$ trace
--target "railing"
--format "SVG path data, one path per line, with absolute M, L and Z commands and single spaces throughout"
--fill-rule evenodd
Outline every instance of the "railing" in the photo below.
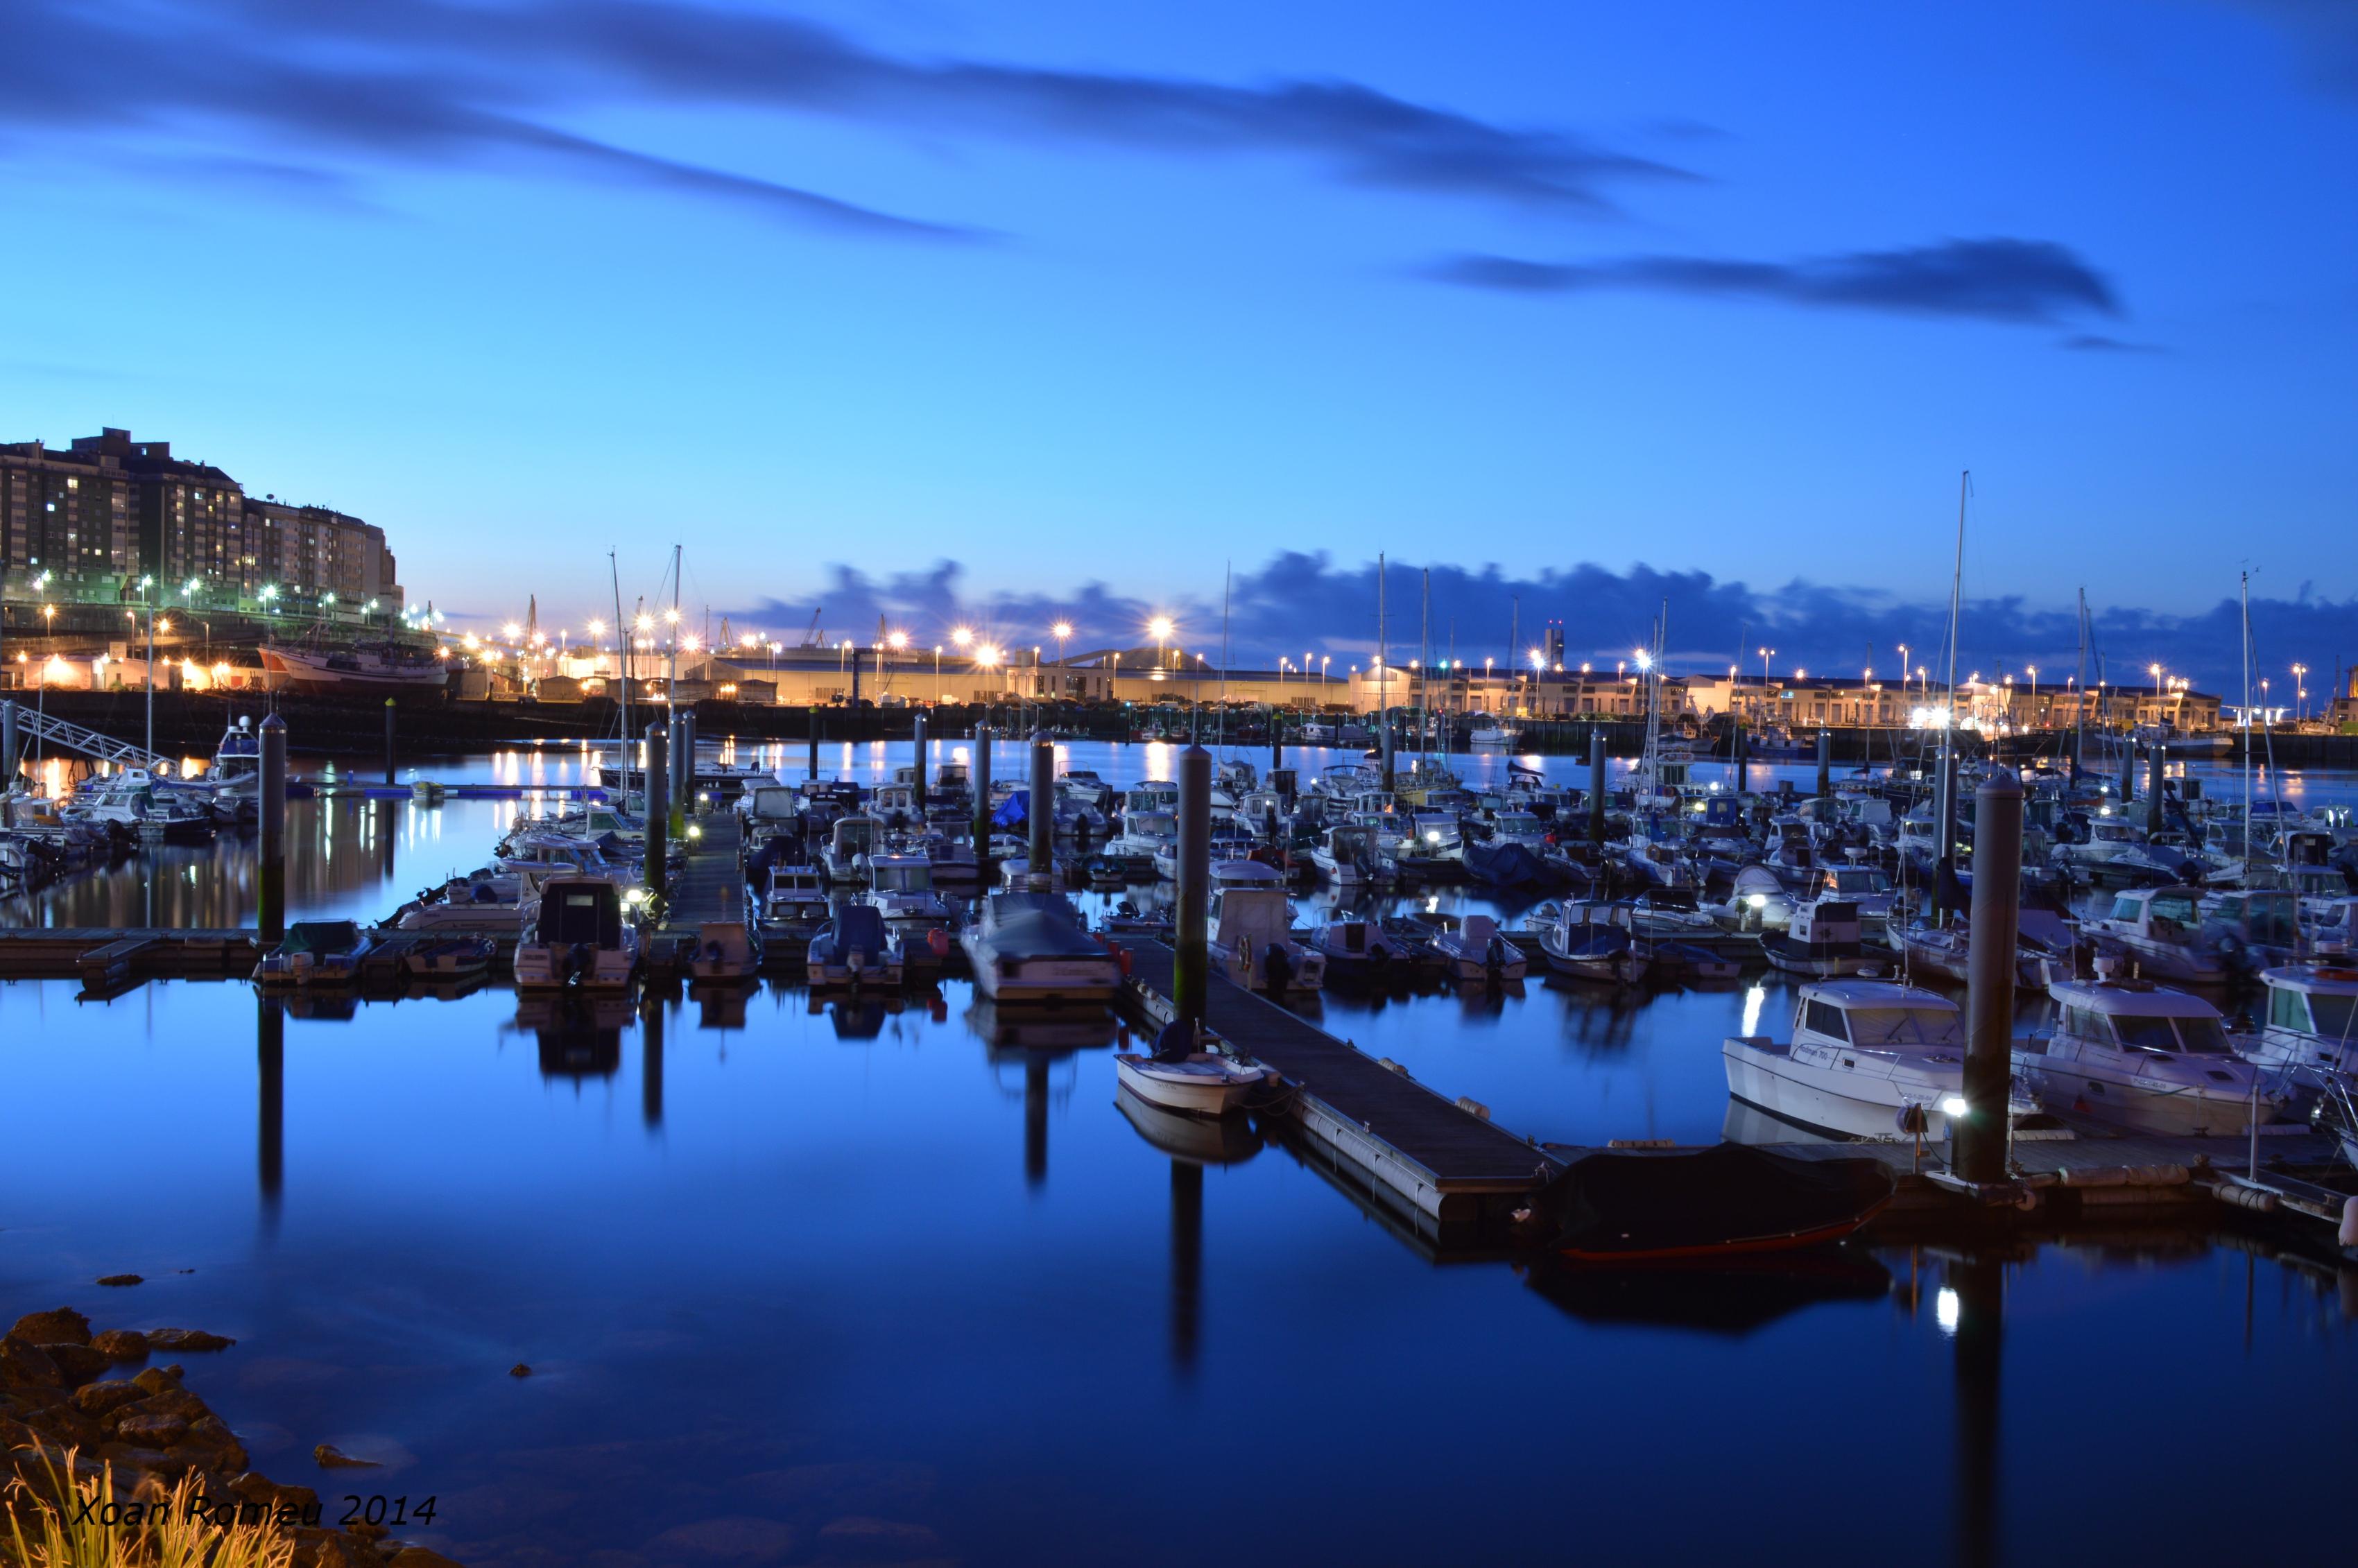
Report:
M 48 718 L 44 713 L 17 703 L 16 721 L 22 732 L 50 744 L 86 755 L 121 768 L 140 767 L 160 774 L 174 771 L 173 761 L 138 746 L 61 719 Z

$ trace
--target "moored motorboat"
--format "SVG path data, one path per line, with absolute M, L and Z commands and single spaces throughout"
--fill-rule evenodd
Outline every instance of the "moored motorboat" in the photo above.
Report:
M 2198 996 L 2146 980 L 2110 979 L 2111 960 L 2102 960 L 2098 979 L 2057 981 L 2048 989 L 2054 1011 L 2050 1027 L 2015 1040 L 2014 1068 L 2050 1110 L 2066 1110 L 2148 1131 L 2177 1135 L 2229 1134 L 2276 1119 L 2286 1097 L 2262 1081 L 2261 1070 L 2235 1054 L 2218 1011 Z
M 1220 1117 L 1240 1108 L 1249 1095 L 1278 1079 L 1274 1070 L 1219 1054 L 1198 1052 L 1174 1058 L 1123 1053 L 1114 1057 L 1119 1085 L 1152 1108 L 1199 1117 Z
M 621 891 L 614 881 L 602 877 L 553 876 L 542 884 L 540 899 L 518 945 L 514 959 L 515 983 L 520 990 L 554 989 L 577 982 L 583 989 L 614 990 L 627 988 L 638 968 L 639 932 L 627 917 Z
M 259 960 L 252 979 L 263 989 L 335 989 L 357 985 L 362 959 L 374 947 L 374 939 L 352 921 L 297 922 L 288 926 L 279 944 Z
M 1963 1019 L 1956 1003 L 1931 991 L 1898 984 L 1854 980 L 1801 986 L 1796 998 L 1788 1041 L 1759 1036 L 1731 1036 L 1723 1042 L 1724 1065 L 1731 1096 L 1806 1130 L 1855 1138 L 1894 1138 L 1910 1130 L 1908 1111 L 1920 1112 L 1923 1134 L 1936 1141 L 1947 1138 L 1950 1120 L 1964 1112 Z
M 1083 928 L 1068 900 L 1060 894 L 1011 890 L 990 893 L 959 937 L 981 994 L 1001 1001 L 1068 1002 L 1109 1000 L 1119 991 L 1122 978 L 1120 958 L 1111 948 Z
M 1592 1152 L 1574 1162 L 1515 1214 L 1516 1228 L 1528 1241 L 1584 1263 L 1624 1265 L 1692 1261 L 1827 1245 L 1853 1233 L 1889 1202 L 1897 1187 L 1894 1173 L 1881 1160 L 1866 1158 L 1799 1159 L 1731 1142 L 1699 1150 Z

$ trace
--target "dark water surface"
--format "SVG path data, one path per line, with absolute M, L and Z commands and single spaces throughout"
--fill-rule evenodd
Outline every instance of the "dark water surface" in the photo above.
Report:
M 996 1049 L 963 984 L 888 1011 L 763 989 L 739 1015 L 690 999 L 546 1027 L 506 992 L 362 1005 L 349 1022 L 285 1016 L 241 985 L 153 984 L 109 1004 L 77 1004 L 70 984 L 0 985 L 0 1313 L 72 1303 L 106 1325 L 193 1325 L 237 1336 L 234 1351 L 182 1359 L 274 1477 L 342 1492 L 437 1497 L 436 1541 L 470 1563 L 626 1563 L 959 1560 L 974 1563 L 1518 1563 L 1607 1559 L 2209 1563 L 2296 1557 L 2348 1541 L 2342 1495 L 2358 1449 L 2353 1278 L 2233 1238 L 2144 1230 L 1985 1254 L 1884 1247 L 1816 1277 L 1604 1283 L 1492 1262 L 1437 1264 L 1282 1147 L 1243 1138 L 1210 1168 L 1173 1160 L 1117 1108 L 1108 1051 Z M 1507 998 L 1325 999 L 1327 1024 L 1541 1137 L 1717 1137 L 1726 1109 L 1717 1043 L 1740 1022 L 1748 986 L 1628 1001 L 1537 984 Z M 376 915 L 428 879 L 480 861 L 513 804 L 305 806 L 295 818 L 306 912 Z M 84 925 L 147 895 L 195 925 L 238 919 L 243 850 L 227 841 L 63 887 L 5 917 Z M 308 1455 L 319 1441 L 392 1462 L 385 1471 L 320 1474 Z M 1078 764 L 1133 773 L 1150 749 L 1081 749 Z M 529 754 L 466 770 L 530 776 Z M 148 1278 L 130 1292 L 90 1284 L 119 1271 Z

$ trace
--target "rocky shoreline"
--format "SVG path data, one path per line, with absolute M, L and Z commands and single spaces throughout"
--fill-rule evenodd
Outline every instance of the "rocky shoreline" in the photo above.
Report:
M 384 1526 L 357 1521 L 343 1529 L 330 1528 L 315 1490 L 274 1482 L 254 1470 L 236 1434 L 185 1384 L 186 1371 L 179 1363 L 152 1364 L 165 1356 L 227 1351 L 235 1341 L 194 1329 L 92 1330 L 89 1318 L 69 1306 L 22 1316 L 0 1340 L 0 1485 L 12 1477 L 46 1487 L 49 1469 L 72 1450 L 76 1478 L 91 1478 L 111 1465 L 123 1525 L 134 1529 L 187 1477 L 199 1517 L 220 1525 L 269 1523 L 294 1541 L 293 1568 L 460 1568 L 453 1560 L 424 1547 L 396 1541 Z M 323 1467 L 365 1465 L 321 1444 L 314 1455 Z M 119 1375 L 139 1363 L 151 1363 L 129 1377 Z

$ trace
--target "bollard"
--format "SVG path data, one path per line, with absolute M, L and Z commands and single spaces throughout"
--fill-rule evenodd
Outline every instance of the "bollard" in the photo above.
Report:
M 2150 750 L 2147 796 L 2147 829 L 2149 835 L 2162 832 L 2164 826 L 2164 778 L 2166 763 L 2166 752 L 2162 744 L 2156 742 Z
M 1831 795 L 1831 732 L 1822 728 L 1816 737 L 1816 762 L 1817 767 L 1816 794 L 1821 800 Z
M 990 809 L 992 732 L 988 725 L 978 725 L 974 733 L 974 764 L 969 773 L 974 793 L 971 833 L 976 857 L 980 888 L 987 892 L 990 886 Z
M 1951 1119 L 1953 1167 L 1965 1181 L 1987 1184 L 2005 1178 L 2018 925 L 2024 801 L 2021 786 L 2010 772 L 1996 768 L 1976 792 L 1976 856 L 1971 903 L 1971 944 L 1968 955 L 1967 1051 L 1963 1077 L 1965 1115 Z
M 384 702 L 384 783 L 391 785 L 396 782 L 396 762 L 395 758 L 397 706 L 395 698 L 387 697 Z
M 1028 820 L 1030 844 L 1029 867 L 1031 885 L 1034 891 L 1046 892 L 1053 888 L 1054 780 L 1054 745 L 1049 737 L 1044 732 L 1035 734 L 1032 749 Z
M 287 784 L 287 727 L 281 716 L 272 712 L 259 726 L 259 766 L 257 809 L 259 834 L 257 925 L 262 943 L 274 947 L 284 936 L 286 918 L 285 831 Z
M 650 900 L 660 901 L 665 887 L 671 809 L 670 799 L 671 767 L 668 750 L 669 730 L 663 722 L 650 724 L 646 741 L 646 856 L 644 871 Z
M 1210 801 L 1213 760 L 1201 746 L 1190 746 L 1179 759 L 1178 861 L 1174 996 L 1178 1020 L 1189 1025 L 1190 1041 L 1199 1036 L 1206 1015 L 1208 976 L 1208 935 Z
M 913 719 L 914 769 L 914 805 L 922 827 L 927 806 L 927 723 L 925 714 L 921 710 L 915 713 Z
M 1589 819 L 1588 837 L 1593 843 L 1602 845 L 1606 837 L 1606 746 L 1601 730 L 1592 727 L 1590 747 Z

